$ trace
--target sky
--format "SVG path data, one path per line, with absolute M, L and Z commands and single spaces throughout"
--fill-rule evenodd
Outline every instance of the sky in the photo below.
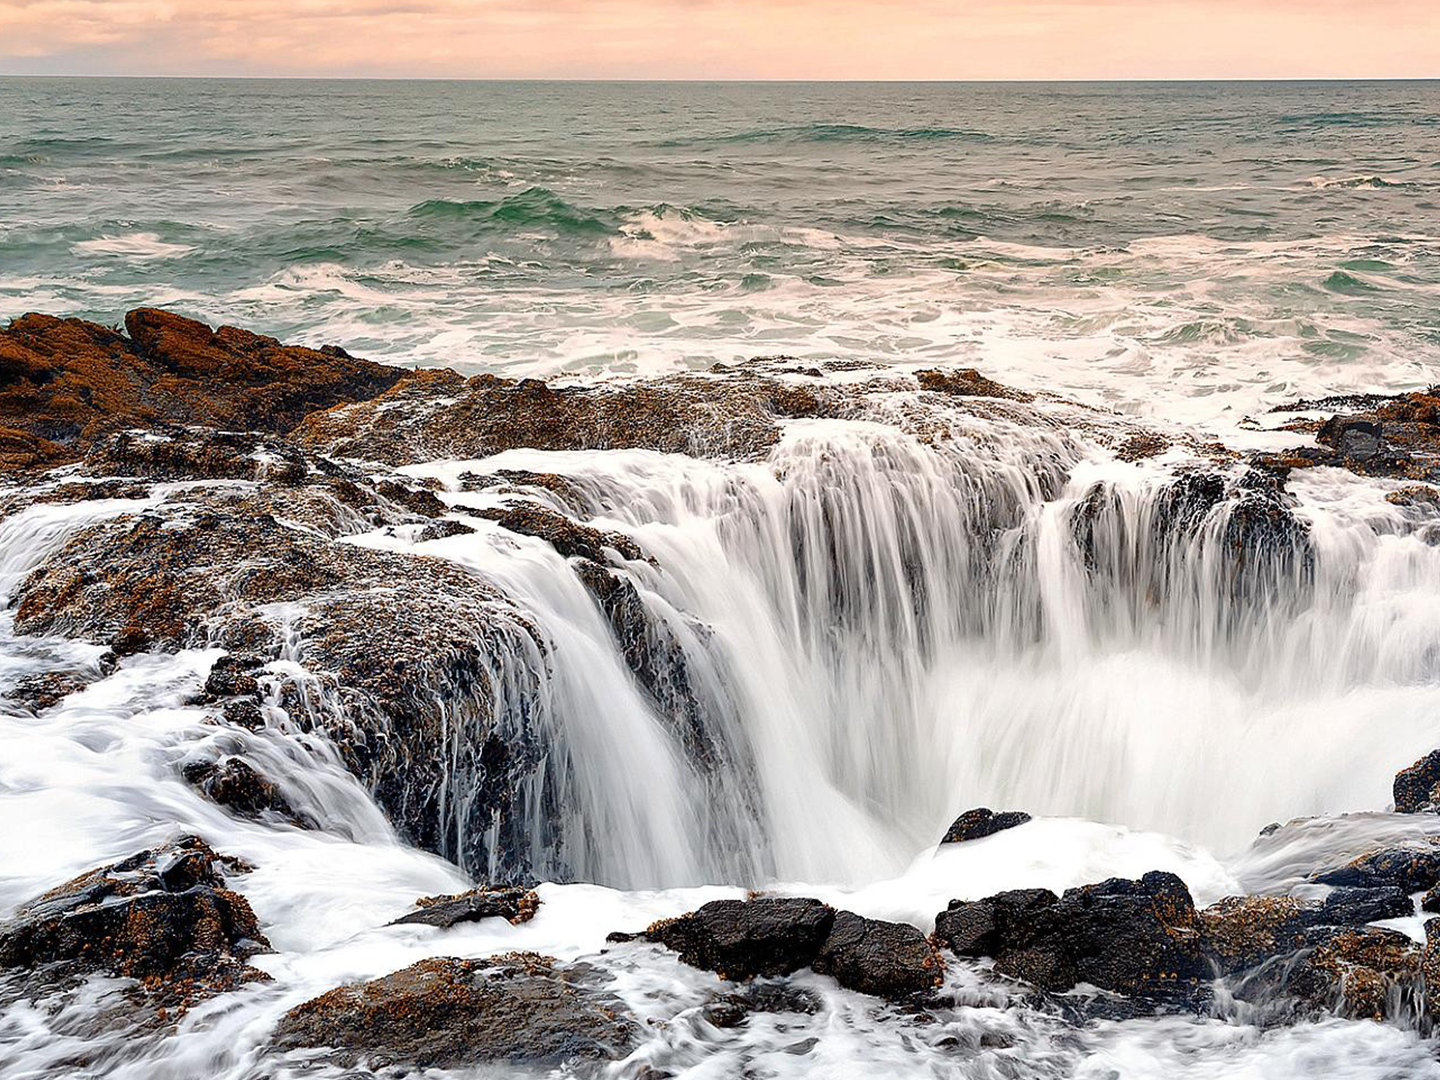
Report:
M 974 79 L 1293 78 L 1440 77 L 1440 0 L 0 0 L 0 74 L 235 75 L 491 78 Z

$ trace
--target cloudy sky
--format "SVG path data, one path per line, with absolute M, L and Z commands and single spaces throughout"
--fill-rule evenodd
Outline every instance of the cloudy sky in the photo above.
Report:
M 1440 76 L 1440 0 L 0 0 L 0 73 L 415 76 L 474 78 L 864 78 L 868 79 L 1393 77 Z

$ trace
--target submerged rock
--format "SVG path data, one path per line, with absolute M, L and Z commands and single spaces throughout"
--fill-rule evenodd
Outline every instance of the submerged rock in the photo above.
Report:
M 498 1064 L 538 1068 L 593 1067 L 625 1056 L 637 1039 L 638 1027 L 617 1002 L 590 987 L 591 973 L 581 966 L 568 967 L 532 953 L 514 953 L 483 959 L 432 958 L 371 982 L 339 987 L 292 1010 L 281 1019 L 273 1040 L 279 1050 L 327 1048 L 326 1058 L 345 1065 L 394 1066 L 411 1069 L 451 1069 L 484 1064 Z
M 246 899 L 226 886 L 223 869 L 239 870 L 243 864 L 219 856 L 197 837 L 187 837 L 88 872 L 22 905 L 12 919 L 0 925 L 0 968 L 28 968 L 45 972 L 37 977 L 53 983 L 76 974 L 102 973 L 139 979 L 156 1004 L 184 1007 L 251 982 L 270 978 L 244 961 L 270 948 Z
M 515 925 L 527 922 L 533 918 L 540 905 L 539 897 L 533 890 L 520 887 L 481 887 L 460 894 L 425 897 L 416 901 L 417 910 L 394 920 L 390 925 L 427 925 L 442 928 L 449 928 L 459 924 L 500 917 Z
M 1032 818 L 1028 813 L 1017 811 L 996 813 L 986 808 L 975 808 L 960 815 L 951 825 L 942 839 L 941 844 L 953 844 L 986 837 L 1029 822 Z

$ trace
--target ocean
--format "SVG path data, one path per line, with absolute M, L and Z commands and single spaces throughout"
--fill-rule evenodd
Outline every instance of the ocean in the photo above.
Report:
M 150 303 L 396 364 L 521 374 L 655 372 L 769 354 L 927 364 L 960 361 L 1006 381 L 1052 386 L 1122 411 L 1230 425 L 1277 401 L 1340 391 L 1398 389 L 1433 380 L 1440 354 L 1440 83 L 874 84 L 521 83 L 0 78 L 0 318 L 35 309 L 113 321 L 128 307 Z

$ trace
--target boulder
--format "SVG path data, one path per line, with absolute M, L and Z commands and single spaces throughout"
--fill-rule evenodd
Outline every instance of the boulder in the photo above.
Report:
M 1202 954 L 1200 925 L 1188 889 L 1177 876 L 1163 872 L 1150 872 L 1138 880 L 1116 879 L 1072 889 L 1053 901 L 1042 889 L 993 896 L 985 907 L 954 906 L 937 918 L 937 936 L 952 937 L 971 954 L 981 949 L 995 958 L 995 970 L 1049 991 L 1064 991 L 1082 982 L 1129 996 L 1159 1001 L 1191 1001 L 1198 995 L 1210 972 Z
M 1394 777 L 1393 794 L 1396 812 L 1403 813 L 1434 812 L 1440 802 L 1440 750 L 1435 750 L 1400 772 Z
M 934 369 L 916 371 L 916 377 L 922 390 L 956 396 L 966 396 L 1004 398 L 1021 401 L 1033 401 L 1033 395 L 998 383 L 984 376 L 976 369 L 955 369 L 946 370 Z
M 340 987 L 294 1008 L 281 1019 L 273 1043 L 279 1051 L 327 1048 L 327 1061 L 344 1066 L 394 1067 L 405 1070 L 458 1069 L 488 1064 L 539 1069 L 594 1069 L 626 1055 L 637 1039 L 638 1027 L 616 1002 L 593 988 L 593 972 L 580 966 L 566 966 L 532 953 L 514 953 L 483 959 L 430 958 L 374 981 Z
M 707 903 L 693 912 L 652 925 L 643 936 L 678 953 L 684 963 L 717 973 L 730 981 L 743 981 L 754 977 L 790 974 L 813 963 L 831 930 L 836 911 L 818 900 L 782 897 L 762 897 L 749 900 L 720 900 Z
M 828 935 L 810 966 L 818 973 L 830 975 L 846 988 L 878 997 L 905 998 L 933 990 L 943 980 L 944 962 L 922 933 L 915 926 L 866 918 L 847 911 L 837 911 Z
M 13 918 L 0 925 L 0 968 L 41 969 L 47 982 L 57 982 L 76 974 L 99 973 L 140 979 L 157 1004 L 183 1008 L 210 996 L 270 978 L 244 961 L 270 948 L 246 899 L 226 886 L 224 870 L 240 871 L 244 864 L 219 856 L 197 837 L 186 837 L 88 872 L 22 905 Z
M 941 844 L 950 844 L 983 838 L 1026 823 L 1033 819 L 1028 813 L 1016 811 L 995 813 L 986 807 L 971 809 L 957 817 L 941 840 Z
M 540 904 L 539 896 L 532 890 L 521 887 L 481 887 L 460 894 L 425 897 L 416 901 L 417 910 L 394 920 L 390 925 L 426 925 L 441 928 L 498 917 L 516 925 L 526 922 L 533 918 Z

